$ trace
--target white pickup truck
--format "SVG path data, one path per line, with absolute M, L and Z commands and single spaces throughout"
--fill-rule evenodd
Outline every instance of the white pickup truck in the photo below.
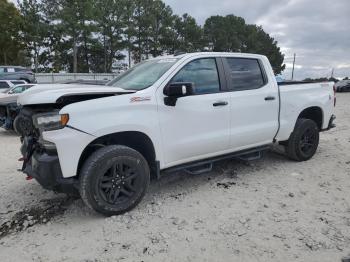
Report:
M 21 113 L 32 121 L 30 130 L 22 138 L 23 172 L 37 180 L 44 188 L 63 192 L 78 191 L 86 204 L 93 209 L 106 215 L 120 214 L 134 208 L 143 198 L 152 176 L 158 177 L 163 173 L 182 169 L 196 174 L 210 170 L 213 162 L 220 159 L 237 157 L 251 159 L 259 156 L 261 151 L 269 149 L 272 144 L 284 145 L 287 157 L 297 161 L 309 160 L 315 153 L 319 142 L 319 132 L 333 128 L 335 98 L 333 83 L 288 83 L 278 85 L 268 59 L 264 56 L 254 54 L 205 52 L 159 57 L 142 62 L 121 75 L 104 87 L 97 87 L 95 92 L 86 93 L 64 88 L 39 92 L 27 92 L 19 97 L 18 103 L 23 107 Z

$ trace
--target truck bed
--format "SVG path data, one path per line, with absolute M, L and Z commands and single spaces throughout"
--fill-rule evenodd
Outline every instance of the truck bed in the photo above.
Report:
M 320 111 L 321 124 L 320 129 L 326 129 L 332 116 L 332 112 L 334 105 L 335 94 L 333 89 L 334 83 L 332 82 L 323 82 L 319 83 L 313 82 L 306 82 L 303 81 L 299 82 L 292 82 L 278 83 L 280 96 L 280 129 L 276 138 L 280 141 L 287 140 L 289 137 L 291 132 L 294 128 L 294 123 L 303 110 L 303 108 L 313 108 Z

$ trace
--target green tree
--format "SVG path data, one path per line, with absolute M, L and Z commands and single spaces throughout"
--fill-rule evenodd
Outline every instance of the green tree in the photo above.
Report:
M 172 30 L 173 21 L 174 17 L 172 13 L 172 9 L 160 0 L 134 0 L 134 10 L 132 20 L 132 28 L 131 32 L 133 33 L 131 40 L 134 60 L 138 62 L 144 59 L 148 59 L 150 56 L 155 57 L 164 54 L 167 50 L 166 46 L 168 45 L 171 30 Z
M 123 38 L 126 25 L 126 21 L 124 21 L 124 15 L 125 7 L 128 1 L 126 0 L 98 0 L 93 2 L 94 16 L 94 20 L 96 24 L 99 31 L 95 33 L 99 36 L 95 40 L 93 47 L 93 51 L 96 55 L 101 51 L 98 51 L 99 47 L 99 42 L 102 46 L 103 51 L 102 54 L 102 59 L 100 59 L 103 65 L 103 72 L 111 72 L 112 66 L 115 59 L 118 60 L 122 59 L 124 56 L 120 51 L 126 47 L 126 43 Z M 98 58 L 95 56 L 93 60 L 97 62 Z M 101 71 L 101 68 L 95 68 L 96 71 Z M 101 35 L 102 41 L 98 41 Z M 98 66 L 95 63 L 94 65 L 96 67 Z
M 39 64 L 46 62 L 48 53 L 45 51 L 45 47 L 48 37 L 49 27 L 48 22 L 45 18 L 42 7 L 43 7 L 41 2 L 37 0 L 23 0 L 22 2 L 18 2 L 19 7 L 22 17 L 22 26 L 21 37 L 27 48 L 33 58 L 34 62 L 34 71 L 37 72 L 38 70 Z
M 232 15 L 225 16 L 227 17 L 219 16 L 213 16 L 207 19 L 204 26 L 204 33 L 208 44 L 207 45 L 211 47 L 212 51 L 221 52 L 221 51 L 230 52 L 242 52 L 242 48 L 244 47 L 245 29 L 245 22 L 243 18 Z
M 151 19 L 150 21 L 149 36 L 149 53 L 154 57 L 158 56 L 163 55 L 166 50 L 167 37 L 173 22 L 174 17 L 172 13 L 172 9 L 161 1 L 157 0 L 152 2 L 153 4 L 150 15 Z
M 14 4 L 10 3 L 6 0 L 0 0 L 0 54 L 0 64 L 17 64 L 24 61 L 23 56 L 27 55 L 22 51 L 23 47 L 23 44 L 19 37 L 21 28 L 22 20 L 20 14 Z
M 190 52 L 203 51 L 204 46 L 203 37 L 203 31 L 201 27 L 197 24 L 195 19 L 186 13 L 180 17 L 175 15 L 174 21 L 173 30 L 172 49 L 170 53 L 174 53 L 176 51 Z
M 262 54 L 268 57 L 274 70 L 275 74 L 279 74 L 284 70 L 285 66 L 283 63 L 284 57 L 279 48 L 276 41 L 271 37 L 259 26 L 246 24 L 243 18 L 232 15 L 228 15 L 226 16 L 213 16 L 207 19 L 204 26 L 204 33 L 207 44 L 214 51 L 237 52 L 245 52 Z
M 60 39 L 61 45 L 66 45 L 66 42 L 71 47 L 65 50 L 69 50 L 68 57 L 72 57 L 72 61 L 68 65 L 70 71 L 77 72 L 89 72 L 89 49 L 91 42 L 91 35 L 95 26 L 92 22 L 93 18 L 93 0 L 44 0 L 45 10 L 51 21 L 51 29 L 62 34 Z
M 251 53 L 256 53 L 264 55 L 268 57 L 271 64 L 276 75 L 281 73 L 285 69 L 285 65 L 283 64 L 284 56 L 278 46 L 278 43 L 270 35 L 265 32 L 261 26 L 251 25 L 246 25 L 246 34 L 245 45 L 243 49 L 242 47 L 242 52 Z

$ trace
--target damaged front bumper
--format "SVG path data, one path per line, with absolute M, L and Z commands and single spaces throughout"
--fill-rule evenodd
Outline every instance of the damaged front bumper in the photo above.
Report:
M 22 145 L 21 150 L 23 155 L 24 164 L 23 162 L 22 172 L 26 174 L 28 177 L 33 178 L 44 188 L 48 190 L 52 190 L 56 192 L 69 193 L 76 193 L 78 186 L 78 180 L 75 178 L 63 178 L 58 156 L 54 150 L 46 151 L 38 146 L 32 138 L 25 138 Z

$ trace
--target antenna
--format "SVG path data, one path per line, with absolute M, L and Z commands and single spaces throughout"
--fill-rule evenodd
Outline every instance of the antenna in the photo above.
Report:
M 295 63 L 296 55 L 294 52 L 293 64 L 292 75 L 292 79 L 290 80 L 294 80 L 294 75 Z

